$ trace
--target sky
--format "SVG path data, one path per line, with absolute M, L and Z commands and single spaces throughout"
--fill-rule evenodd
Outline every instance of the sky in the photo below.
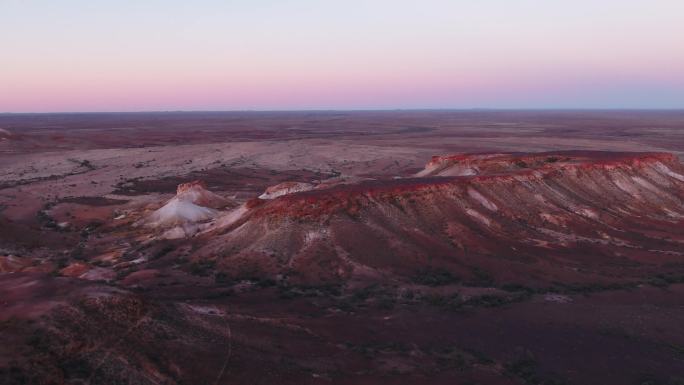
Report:
M 213 0 L 0 0 L 0 112 L 155 111 L 180 110 L 260 110 L 466 108 L 684 108 L 684 0 Z

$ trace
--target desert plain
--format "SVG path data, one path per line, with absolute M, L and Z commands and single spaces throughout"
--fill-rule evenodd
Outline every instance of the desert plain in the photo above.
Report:
M 684 384 L 684 165 L 684 111 L 591 110 L 567 111 L 426 110 L 422 111 L 197 112 L 0 115 L 0 380 L 11 384 Z

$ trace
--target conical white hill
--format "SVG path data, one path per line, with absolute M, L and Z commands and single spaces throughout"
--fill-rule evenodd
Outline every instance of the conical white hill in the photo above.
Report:
M 206 186 L 201 180 L 179 185 L 177 191 L 177 195 L 166 203 L 165 205 L 152 213 L 147 219 L 147 225 L 153 227 L 170 227 L 191 224 L 208 220 L 216 216 L 219 212 L 214 208 L 220 208 L 232 205 L 232 202 L 218 195 L 206 190 Z
M 0 128 L 0 140 L 6 140 L 12 138 L 13 136 L 11 132 L 5 129 Z
M 196 205 L 191 202 L 179 199 L 175 197 L 162 207 L 151 214 L 148 219 L 148 225 L 155 227 L 161 227 L 174 226 L 189 223 L 194 223 L 204 221 L 212 218 L 216 215 L 217 211 L 213 209 Z

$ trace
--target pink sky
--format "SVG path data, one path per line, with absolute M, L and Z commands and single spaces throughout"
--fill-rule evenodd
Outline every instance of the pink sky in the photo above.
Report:
M 595 1 L 487 0 L 472 2 L 430 0 L 418 2 L 381 0 L 334 2 L 292 1 L 236 2 L 202 1 L 192 4 L 180 1 L 118 2 L 110 4 L 72 0 L 46 6 L 44 2 L 10 0 L 0 5 L 0 44 L 3 48 L 0 75 L 0 112 L 276 109 L 453 108 L 489 107 L 518 108 L 684 108 L 684 51 L 680 42 L 684 32 L 684 6 L 682 1 Z

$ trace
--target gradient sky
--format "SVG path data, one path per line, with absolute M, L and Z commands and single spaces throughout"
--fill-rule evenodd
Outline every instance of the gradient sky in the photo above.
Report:
M 0 0 L 0 112 L 191 110 L 282 109 L 468 108 L 684 108 L 684 0 L 221 0 L 58 0 Z

